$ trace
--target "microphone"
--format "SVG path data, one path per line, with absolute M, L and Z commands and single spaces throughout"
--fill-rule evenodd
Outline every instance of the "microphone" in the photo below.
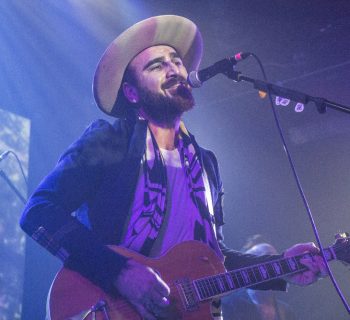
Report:
M 8 150 L 6 151 L 1 154 L 0 155 L 0 162 L 6 158 L 11 152 L 12 151 Z
M 234 65 L 243 60 L 249 57 L 252 54 L 248 52 L 240 52 L 231 57 L 223 59 L 204 69 L 197 71 L 191 71 L 188 76 L 187 81 L 190 86 L 194 88 L 198 88 L 202 86 L 203 83 L 216 75 L 220 73 L 226 74 L 231 71 Z

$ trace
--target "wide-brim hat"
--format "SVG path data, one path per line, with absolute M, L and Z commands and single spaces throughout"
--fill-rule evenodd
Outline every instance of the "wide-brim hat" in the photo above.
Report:
M 103 54 L 97 66 L 93 82 L 93 92 L 95 100 L 99 108 L 106 113 L 113 116 L 120 117 L 126 114 L 125 104 L 121 102 L 118 93 L 124 73 L 129 63 L 137 54 L 150 47 L 157 45 L 167 45 L 173 47 L 179 54 L 188 72 L 198 69 L 202 56 L 203 44 L 201 35 L 196 25 L 190 20 L 184 17 L 172 15 L 163 15 L 149 18 L 139 22 L 127 29 L 122 33 L 111 43 Z

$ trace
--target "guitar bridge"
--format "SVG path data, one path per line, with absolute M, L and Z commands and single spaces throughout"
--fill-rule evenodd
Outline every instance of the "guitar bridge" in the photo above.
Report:
M 184 279 L 180 279 L 175 281 L 175 284 L 177 288 L 183 304 L 185 310 L 188 311 L 193 311 L 198 309 L 198 299 L 192 281 L 189 280 L 191 279 L 185 278 Z

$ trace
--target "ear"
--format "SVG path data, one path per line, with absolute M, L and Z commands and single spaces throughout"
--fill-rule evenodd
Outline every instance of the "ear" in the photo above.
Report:
M 138 91 L 136 87 L 132 85 L 127 82 L 122 83 L 122 87 L 124 95 L 129 102 L 134 104 L 138 102 L 139 100 L 139 96 Z

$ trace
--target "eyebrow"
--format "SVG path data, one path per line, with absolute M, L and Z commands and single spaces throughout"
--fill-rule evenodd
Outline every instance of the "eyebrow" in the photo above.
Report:
M 146 64 L 143 68 L 143 70 L 145 70 L 152 65 L 157 63 L 164 62 L 165 58 L 166 57 L 162 56 L 151 60 L 148 62 Z M 176 52 L 172 52 L 171 51 L 170 56 L 172 59 L 175 58 L 180 58 L 180 55 Z

